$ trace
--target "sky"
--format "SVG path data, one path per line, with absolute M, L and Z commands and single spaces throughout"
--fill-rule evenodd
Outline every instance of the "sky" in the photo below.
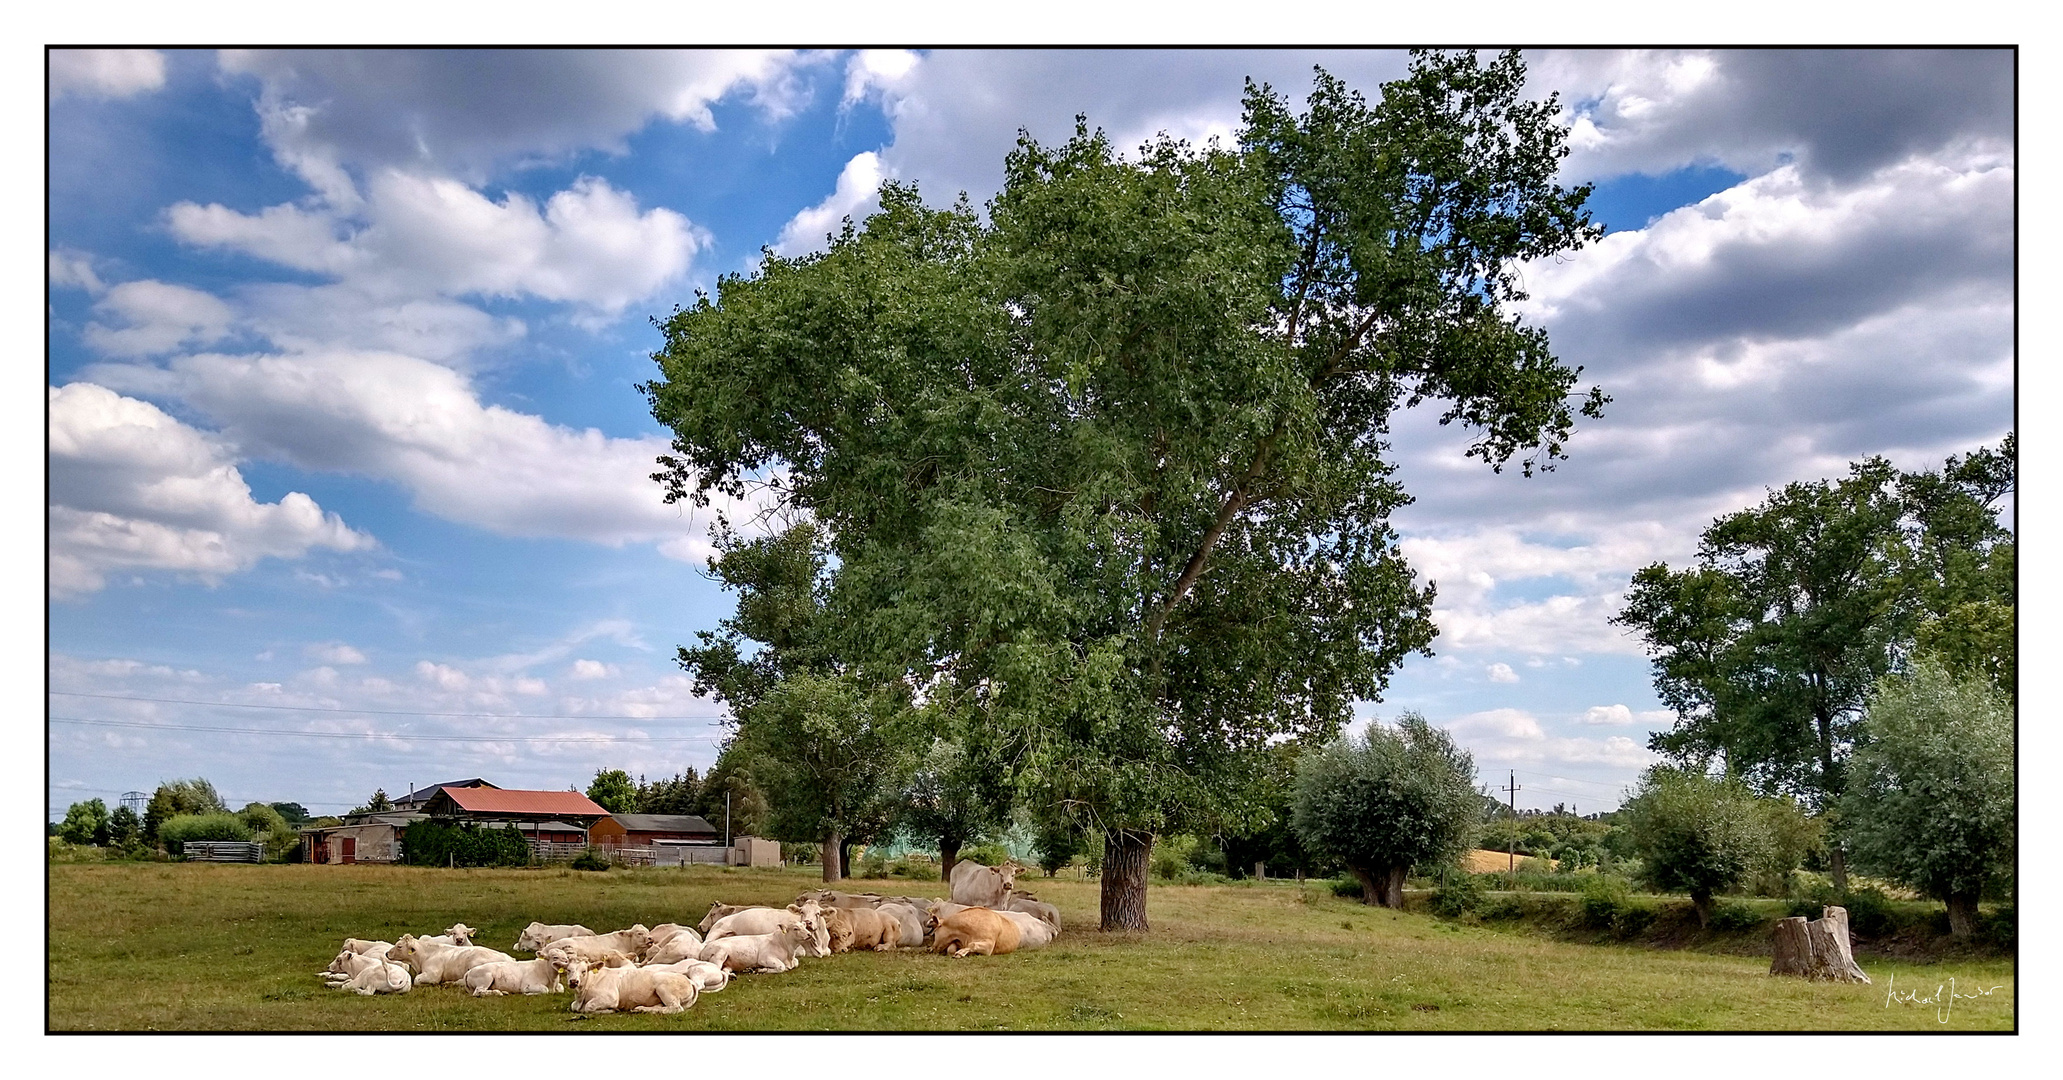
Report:
M 504 787 L 582 788 L 600 767 L 658 778 L 715 760 L 722 707 L 694 696 L 673 650 L 730 613 L 730 598 L 706 578 L 707 514 L 664 504 L 650 474 L 667 441 L 635 386 L 654 376 L 655 319 L 760 256 L 815 251 L 843 217 L 864 218 L 882 178 L 912 181 L 933 201 L 993 196 L 1018 129 L 1057 141 L 1080 112 L 1126 147 L 1162 131 L 1191 140 L 1233 136 L 1247 77 L 1301 100 L 1315 63 L 1371 95 L 1407 61 L 1391 50 L 665 52 L 52 52 L 48 88 L 48 810 L 203 775 L 232 803 L 293 800 L 319 813 L 340 813 L 384 790 L 478 775 Z M 1558 95 L 1572 136 L 1561 182 L 1594 184 L 1590 208 L 1609 233 L 1582 251 L 1522 268 L 1531 296 L 1518 311 L 1613 398 L 1602 420 L 1583 422 L 1552 474 L 1492 474 L 1423 408 L 1393 427 L 1400 480 L 1418 499 L 1395 518 L 1407 558 L 1438 587 L 1434 657 L 1411 656 L 1361 722 L 1418 710 L 1472 752 L 1486 786 L 1517 778 L 1519 806 L 1608 810 L 1648 763 L 1648 734 L 1668 727 L 1640 642 L 1607 623 L 1638 567 L 1690 559 L 1703 526 L 1789 482 L 1836 476 L 1868 454 L 1914 469 L 1999 441 L 2015 417 L 2015 134 L 2013 54 L 2003 51 L 1539 51 L 1528 52 L 1529 96 Z

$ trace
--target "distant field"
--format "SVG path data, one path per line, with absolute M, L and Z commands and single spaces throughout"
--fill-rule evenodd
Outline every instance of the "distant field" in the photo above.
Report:
M 477 1000 L 445 986 L 374 999 L 325 990 L 316 976 L 346 938 L 435 931 L 459 919 L 482 929 L 480 943 L 506 950 L 527 921 L 580 922 L 599 930 L 699 920 L 711 901 L 786 902 L 816 882 L 810 873 L 703 868 L 584 873 L 567 870 L 444 870 L 375 866 L 111 864 L 49 866 L 48 1026 L 53 1030 L 539 1030 L 543 1031 L 864 1030 L 2011 1030 L 2017 985 L 2011 960 L 1973 959 L 1930 964 L 1862 958 L 1875 986 L 1822 985 L 1768 977 L 1763 957 L 1565 942 L 1364 907 L 1315 885 L 1154 886 L 1149 899 L 1153 932 L 1140 938 L 1095 933 L 1096 882 L 1036 879 L 1028 887 L 1062 909 L 1067 931 L 1051 949 L 990 959 L 951 960 L 918 951 L 849 954 L 809 961 L 789 974 L 742 977 L 681 1015 L 574 1017 L 565 995 Z M 851 882 L 852 887 L 935 896 L 939 883 Z M 1919 1002 L 1953 979 L 1960 995 L 1946 1008 Z

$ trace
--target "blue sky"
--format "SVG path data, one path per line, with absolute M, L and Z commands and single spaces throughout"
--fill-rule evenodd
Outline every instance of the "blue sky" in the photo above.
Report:
M 843 215 L 864 216 L 881 177 L 912 179 L 934 200 L 992 195 L 1016 130 L 1060 138 L 1080 111 L 1129 146 L 1159 130 L 1194 139 L 1233 131 L 1245 75 L 1299 96 L 1317 62 L 1367 92 L 1404 69 L 1396 52 L 970 52 L 53 55 L 49 107 L 49 809 L 200 774 L 233 802 L 287 800 L 338 812 L 384 789 L 478 774 L 510 788 L 582 785 L 602 766 L 659 776 L 714 760 L 717 707 L 693 697 L 671 654 L 730 608 L 700 572 L 706 521 L 662 503 L 646 474 L 663 438 L 633 386 L 653 375 L 654 317 L 772 248 L 809 251 Z M 1485 783 L 1518 771 L 1522 804 L 1607 809 L 1647 761 L 1647 733 L 1666 724 L 1637 645 L 1605 623 L 1635 568 L 1689 557 L 1702 525 L 1788 481 L 1834 475 L 1867 453 L 1915 467 L 1998 440 L 2013 421 L 2014 154 L 2009 53 L 1545 52 L 1529 54 L 1532 94 L 1559 93 L 1574 129 L 1564 182 L 1590 182 L 1607 239 L 1570 258 L 1527 268 L 1529 317 L 1614 397 L 1605 419 L 1579 429 L 1566 464 L 1544 478 L 1492 475 L 1422 413 L 1395 428 L 1402 481 L 1420 500 L 1397 518 L 1407 556 L 1440 586 L 1438 656 L 1411 658 L 1364 718 L 1417 708 L 1474 751 Z

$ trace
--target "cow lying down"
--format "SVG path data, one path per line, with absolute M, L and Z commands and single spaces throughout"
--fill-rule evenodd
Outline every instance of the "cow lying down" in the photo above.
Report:
M 799 923 L 790 923 L 771 933 L 748 935 L 731 935 L 706 942 L 699 959 L 733 972 L 785 972 L 798 966 L 798 958 L 812 943 L 810 931 Z
M 353 991 L 362 995 L 405 993 L 412 989 L 413 983 L 409 970 L 405 965 L 368 955 L 347 952 L 340 954 L 329 970 L 321 974 L 326 984 L 331 989 Z
M 958 958 L 973 955 L 999 955 L 1016 951 L 1021 939 L 1021 925 L 1004 914 L 984 907 L 966 907 L 938 920 L 932 951 Z M 1030 916 L 1023 916 L 1034 923 L 1040 921 Z
M 566 976 L 575 993 L 570 1009 L 578 1013 L 621 1011 L 656 1013 L 679 1013 L 693 1004 L 698 995 L 697 984 L 690 976 L 666 969 L 642 968 L 595 968 L 576 960 L 566 968 Z
M 517 951 L 538 952 L 546 945 L 565 938 L 595 936 L 593 930 L 578 924 L 545 924 L 533 921 L 522 933 L 512 948 Z
M 416 986 L 458 982 L 470 968 L 493 962 L 512 962 L 514 958 L 495 950 L 478 946 L 444 945 L 404 934 L 388 954 L 389 961 L 408 965 L 419 973 L 414 977 Z
M 558 939 L 543 946 L 539 955 L 565 967 L 575 960 L 601 961 L 610 953 L 620 953 L 633 957 L 643 956 L 651 946 L 651 932 L 641 924 L 635 924 L 630 928 L 603 935 L 575 936 Z
M 540 958 L 526 961 L 512 960 L 486 963 L 467 969 L 458 981 L 475 997 L 502 996 L 512 994 L 531 995 L 555 992 L 564 989 L 558 968 L 551 960 Z
M 645 970 L 667 970 L 688 976 L 702 993 L 714 993 L 726 988 L 732 974 L 720 965 L 697 959 L 690 958 L 667 963 L 651 963 L 640 966 Z

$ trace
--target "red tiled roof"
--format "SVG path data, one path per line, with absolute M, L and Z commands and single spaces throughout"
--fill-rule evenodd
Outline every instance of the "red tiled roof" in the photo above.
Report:
M 463 810 L 479 813 L 503 813 L 596 816 L 606 816 L 608 811 L 577 791 L 549 791 L 483 788 L 447 788 L 439 794 L 450 799 Z

